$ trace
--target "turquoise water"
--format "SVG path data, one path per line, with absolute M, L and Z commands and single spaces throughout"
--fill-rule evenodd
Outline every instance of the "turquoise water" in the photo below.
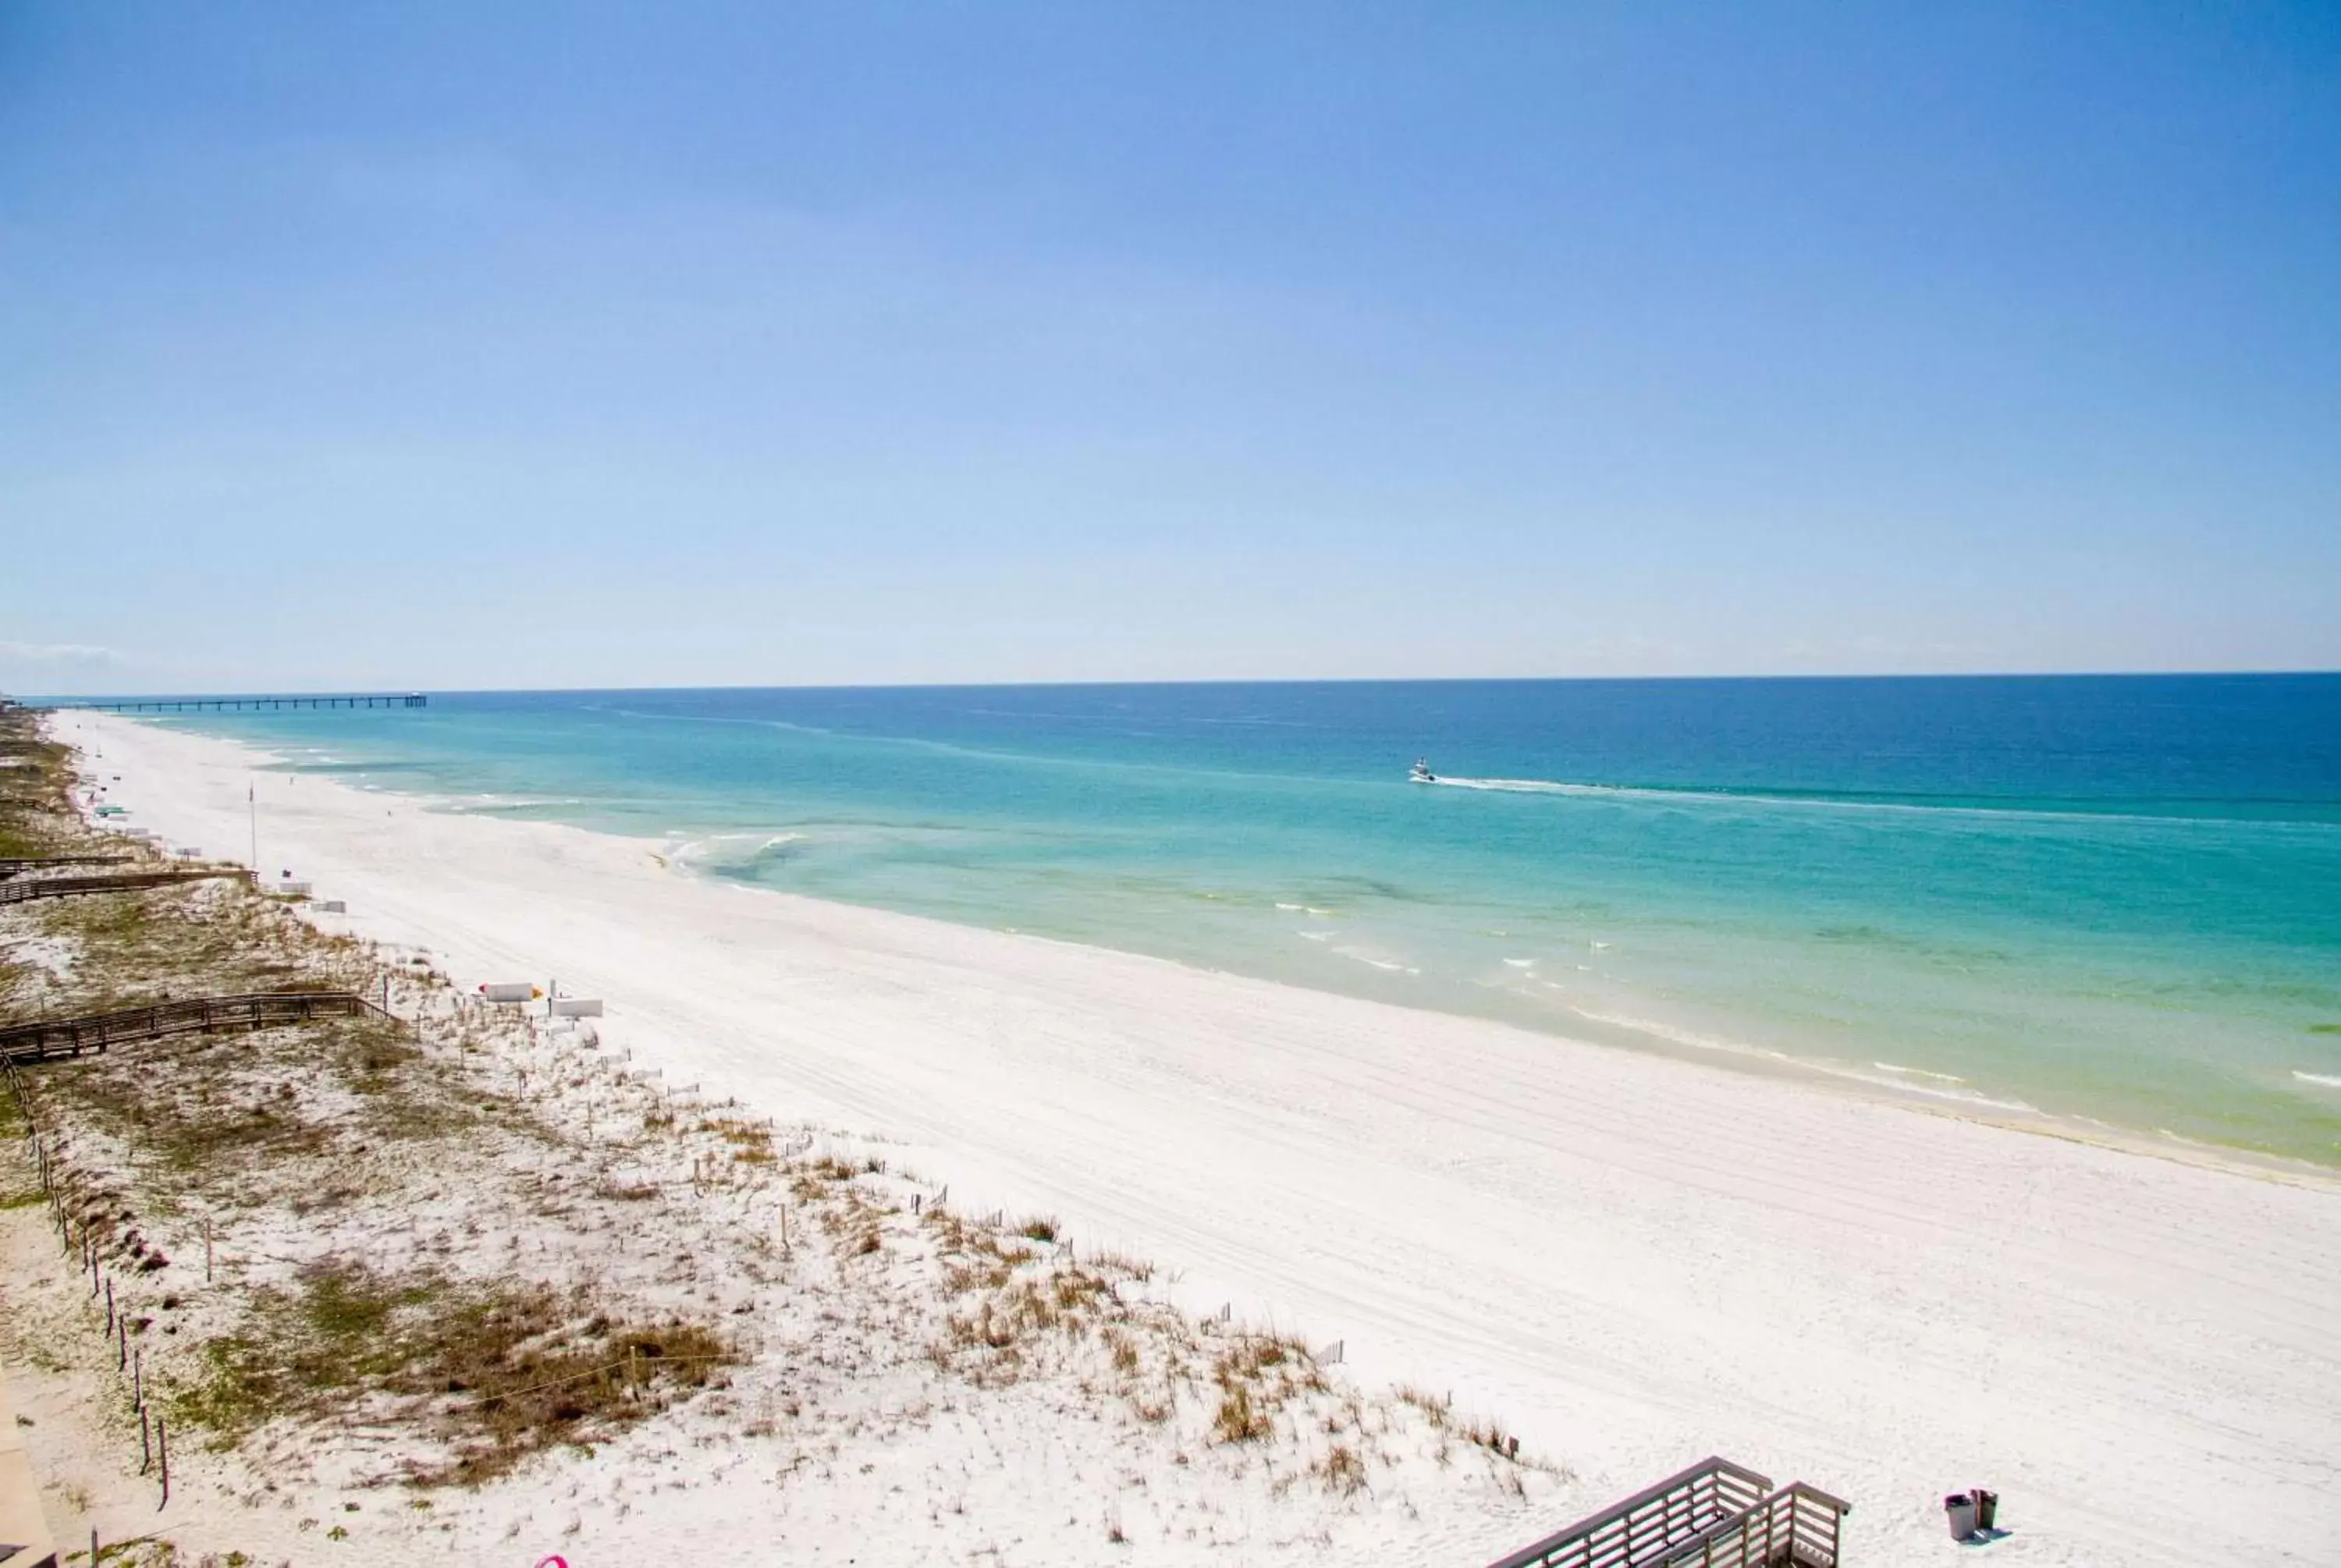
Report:
M 2341 676 L 1224 685 L 435 695 L 428 710 L 205 716 L 189 725 L 284 749 L 299 769 L 441 799 L 449 809 L 540 818 L 677 840 L 683 860 L 709 875 L 961 921 L 1126 948 L 1310 986 L 1679 1052 L 1768 1052 L 1900 1087 L 2341 1165 Z M 1436 788 L 1404 781 L 1418 753 L 1446 777 Z

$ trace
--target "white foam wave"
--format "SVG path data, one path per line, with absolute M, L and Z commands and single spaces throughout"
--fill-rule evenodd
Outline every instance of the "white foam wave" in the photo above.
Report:
M 539 797 L 483 793 L 449 800 L 444 798 L 426 798 L 426 804 L 442 803 L 445 809 L 460 814 L 476 810 L 486 811 L 516 810 L 581 804 L 581 799 L 573 797 Z
M 1507 966 L 1523 969 L 1533 968 L 1536 961 L 1533 958 L 1507 958 L 1501 961 Z
M 1401 973 L 1419 976 L 1421 972 L 1420 968 L 1351 948 L 1339 948 L 1332 949 L 1342 956 L 1385 972 Z
M 2322 1087 L 2341 1088 L 2341 1075 L 2332 1075 L 2314 1073 L 2299 1069 L 2293 1069 L 2292 1075 L 2295 1079 Z
M 1911 1081 L 1911 1074 L 1920 1071 L 1872 1063 L 1898 1076 L 1881 1077 L 1874 1071 L 1700 1033 L 1653 1020 L 1570 1007 L 1569 1010 L 1590 1020 L 1615 1025 L 1703 1050 L 1768 1059 L 1839 1077 L 1964 1106 L 2022 1115 L 2040 1115 L 2040 1107 L 2020 1099 L 1996 1097 L 1965 1086 L 1965 1081 L 1938 1074 L 1921 1074 L 1926 1077 L 1948 1080 L 1941 1085 Z
M 791 843 L 803 840 L 808 835 L 793 831 L 768 834 L 747 832 L 731 832 L 685 837 L 683 829 L 669 829 L 668 837 L 677 840 L 668 852 L 672 858 L 693 862 L 729 852 L 735 854 L 740 847 L 747 847 L 752 856 Z
M 1968 1081 L 1960 1077 L 1881 1061 L 1874 1061 L 1872 1066 L 1879 1070 L 1890 1073 L 1927 1078 L 1954 1084 L 1962 1084 Z

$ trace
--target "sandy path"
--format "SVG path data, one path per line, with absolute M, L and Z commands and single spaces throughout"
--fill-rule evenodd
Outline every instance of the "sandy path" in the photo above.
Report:
M 1994 1556 L 2109 1563 L 2341 1561 L 2341 1187 L 2153 1159 L 1702 1067 L 1071 946 L 710 884 L 665 870 L 644 842 L 429 811 L 319 779 L 260 774 L 263 858 L 349 901 L 356 929 L 427 945 L 461 981 L 558 975 L 564 989 L 609 999 L 609 1037 L 680 1081 L 895 1137 L 959 1201 L 1055 1212 L 1085 1244 L 1111 1241 L 1185 1272 L 1190 1296 L 1345 1342 L 1361 1374 L 1416 1378 L 1515 1424 L 1528 1443 L 1621 1493 L 1710 1451 L 1850 1497 L 1854 1563 L 1949 1561 L 1938 1496 L 1969 1482 L 1994 1485 L 2015 1531 Z M 249 752 L 113 718 L 62 717 L 64 738 L 97 745 L 134 822 L 218 853 L 244 852 Z

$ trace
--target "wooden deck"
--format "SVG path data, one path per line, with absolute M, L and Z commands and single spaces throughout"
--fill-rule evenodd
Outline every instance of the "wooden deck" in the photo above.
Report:
M 367 998 L 345 990 L 253 994 L 193 998 L 70 1018 L 35 1021 L 0 1027 L 0 1062 L 24 1065 L 102 1052 L 117 1044 L 230 1029 L 255 1030 L 328 1017 L 374 1017 L 410 1027 Z
M 1837 1568 L 1840 1520 L 1851 1505 L 1798 1482 L 1776 1492 L 1768 1477 L 1718 1457 L 1711 1457 L 1500 1560 L 1490 1568 Z

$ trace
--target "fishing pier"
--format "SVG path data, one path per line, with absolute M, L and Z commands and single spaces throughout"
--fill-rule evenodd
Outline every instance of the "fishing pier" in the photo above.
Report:
M 399 694 L 336 694 L 260 695 L 224 697 L 166 697 L 65 701 L 45 705 L 59 710 L 96 710 L 118 712 L 264 710 L 303 709 L 421 709 L 428 706 L 428 697 L 420 691 Z

